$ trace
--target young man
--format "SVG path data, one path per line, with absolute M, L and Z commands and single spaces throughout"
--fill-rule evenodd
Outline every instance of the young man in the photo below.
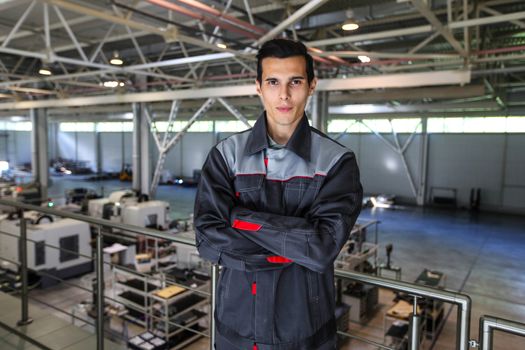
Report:
M 234 135 L 222 141 L 212 149 L 203 168 L 195 205 L 195 224 L 197 245 L 202 258 L 223 266 L 218 285 L 216 315 L 216 350 L 306 350 L 335 349 L 336 334 L 334 280 L 333 262 L 345 242 L 361 208 L 362 192 L 357 164 L 353 153 L 310 126 L 304 112 L 308 97 L 313 93 L 316 85 L 313 68 L 313 60 L 302 43 L 281 39 L 275 39 L 263 44 L 257 56 L 258 62 L 256 87 L 265 109 L 252 129 Z

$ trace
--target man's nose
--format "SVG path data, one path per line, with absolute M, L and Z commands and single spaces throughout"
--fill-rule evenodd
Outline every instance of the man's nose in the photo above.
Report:
M 288 100 L 290 97 L 290 93 L 289 88 L 287 84 L 282 84 L 279 93 L 280 99 L 284 101 Z

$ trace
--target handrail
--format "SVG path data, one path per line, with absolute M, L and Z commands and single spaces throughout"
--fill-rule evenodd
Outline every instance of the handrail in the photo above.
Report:
M 195 246 L 195 240 L 184 237 L 178 237 L 172 234 L 168 234 L 161 231 L 125 224 L 115 222 L 103 219 L 94 218 L 86 215 L 72 213 L 55 209 L 28 204 L 12 200 L 0 199 L 0 205 L 4 205 L 14 207 L 18 209 L 23 209 L 39 211 L 44 213 L 77 220 L 82 221 L 96 225 L 114 228 L 148 236 L 160 239 L 172 241 L 178 243 Z
M 339 269 L 335 269 L 335 276 L 390 289 L 421 297 L 426 297 L 454 304 L 458 306 L 458 317 L 456 341 L 456 350 L 469 350 L 469 345 L 470 316 L 471 312 L 471 299 L 468 295 L 446 290 L 427 287 L 406 282 L 368 275 L 356 272 L 343 270 Z
M 20 331 L 19 330 L 4 323 L 0 321 L 0 327 L 5 329 L 9 332 L 10 332 L 27 341 L 34 345 L 43 350 L 53 350 L 36 340 L 32 338 L 25 333 Z
M 458 316 L 456 340 L 456 350 L 467 350 L 475 341 L 469 341 L 471 309 L 471 300 L 468 295 L 444 289 L 438 289 L 416 284 L 339 269 L 335 269 L 335 276 L 337 277 L 406 293 L 414 297 L 425 297 L 453 304 L 458 307 Z M 100 228 L 105 227 L 118 229 L 151 237 L 188 245 L 195 246 L 195 239 L 174 235 L 159 231 L 92 217 L 24 203 L 12 200 L 0 199 L 0 204 L 19 209 L 21 222 L 21 239 L 24 239 L 26 230 L 21 209 L 32 210 L 61 217 L 73 219 L 89 223 L 97 226 L 97 252 L 98 257 L 95 261 L 97 268 L 97 277 L 101 277 L 103 269 L 99 268 L 104 264 L 101 253 L 102 241 L 101 237 L 107 234 Z M 525 324 L 489 316 L 485 316 L 480 319 L 479 341 L 481 350 L 492 350 L 493 330 L 499 330 L 518 335 L 525 336 Z M 214 310 L 215 304 L 214 292 L 216 287 L 218 272 L 218 265 L 212 265 L 211 275 L 212 283 L 212 310 Z M 104 296 L 102 284 L 97 283 L 97 310 L 99 315 L 103 314 L 103 302 Z M 98 316 L 96 321 L 98 350 L 103 350 L 103 344 L 101 336 L 103 332 L 102 316 Z M 210 344 L 213 348 L 214 329 L 212 316 L 210 322 L 210 332 L 211 340 Z M 28 319 L 27 311 L 22 310 L 22 322 Z M 27 288 L 21 295 L 27 304 Z M 27 265 L 27 261 L 21 261 L 22 266 Z M 375 221 L 365 226 L 380 223 Z M 345 335 L 355 337 L 343 332 L 338 332 Z
M 479 348 L 482 350 L 493 350 L 493 330 L 499 330 L 508 333 L 520 336 L 525 336 L 525 324 L 503 319 L 485 315 L 480 318 L 479 335 Z

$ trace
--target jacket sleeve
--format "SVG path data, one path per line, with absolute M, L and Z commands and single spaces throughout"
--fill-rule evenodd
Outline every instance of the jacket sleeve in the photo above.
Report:
M 230 224 L 229 219 L 236 202 L 235 194 L 229 170 L 220 152 L 215 147 L 211 150 L 203 167 L 195 201 L 194 218 L 197 248 L 201 257 L 214 263 L 238 270 L 254 271 L 258 270 L 282 268 L 283 267 L 269 262 L 266 258 L 270 253 L 259 245 L 238 233 Z
M 281 257 L 280 262 L 293 262 L 317 272 L 323 272 L 332 265 L 347 239 L 351 230 L 360 212 L 363 192 L 359 176 L 359 170 L 353 153 L 347 153 L 334 165 L 327 175 L 314 202 L 304 218 L 278 215 L 269 213 L 253 211 L 242 207 L 237 207 L 233 210 L 231 218 L 232 225 L 240 234 Z

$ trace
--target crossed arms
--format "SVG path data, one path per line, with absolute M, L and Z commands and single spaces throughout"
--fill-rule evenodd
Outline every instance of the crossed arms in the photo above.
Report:
M 314 271 L 322 273 L 332 266 L 334 261 L 345 242 L 360 212 L 362 197 L 362 189 L 359 179 L 359 171 L 353 153 L 345 153 L 329 171 L 313 203 L 304 217 L 286 216 L 247 209 L 237 206 L 233 181 L 226 163 L 218 150 L 213 147 L 203 167 L 195 204 L 195 223 L 197 247 L 201 256 L 210 261 L 233 269 L 252 271 L 281 268 L 287 264 L 296 263 Z

